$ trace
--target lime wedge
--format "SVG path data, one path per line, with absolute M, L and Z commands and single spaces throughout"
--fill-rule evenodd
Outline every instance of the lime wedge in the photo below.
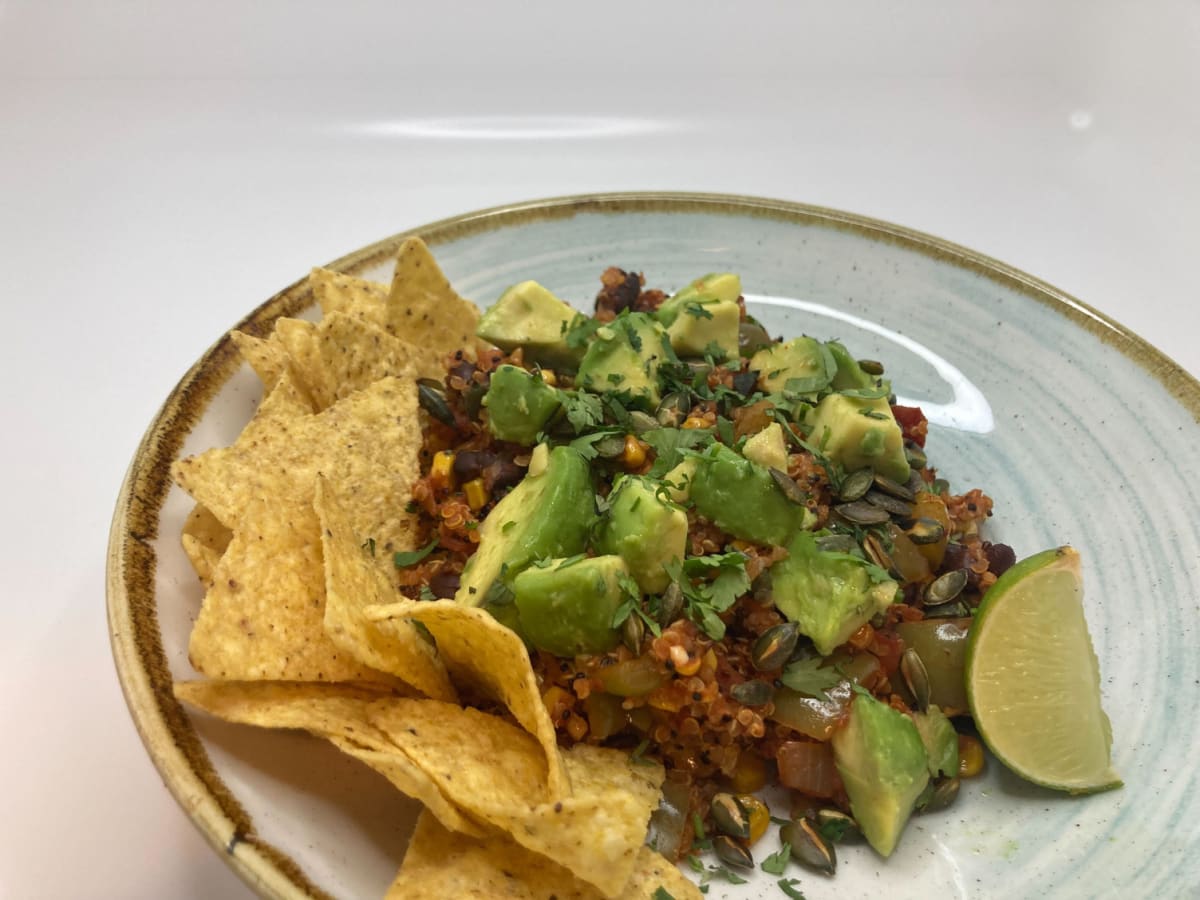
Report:
M 1087 628 L 1082 602 L 1083 591 L 1079 553 L 1066 545 L 1030 556 L 1005 572 L 985 595 L 969 634 L 964 671 L 970 709 L 983 740 L 999 760 L 1022 778 L 1046 787 L 1078 794 L 1116 788 L 1122 784 L 1111 764 L 1111 725 L 1101 706 L 1098 663 Z

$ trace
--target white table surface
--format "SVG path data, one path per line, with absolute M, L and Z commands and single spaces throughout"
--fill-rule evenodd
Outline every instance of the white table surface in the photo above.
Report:
M 1200 233 L 1200 3 L 784 3 L 610 2 L 575 6 L 566 3 L 0 2 L 0 396 L 4 439 L 0 443 L 0 723 L 0 897 L 239 897 L 249 895 L 176 806 L 143 751 L 118 689 L 107 640 L 103 579 L 106 536 L 118 487 L 142 431 L 186 366 L 242 314 L 314 265 L 405 228 L 474 208 L 545 196 L 612 189 L 680 189 L 766 195 L 846 209 L 929 231 L 1009 262 L 1070 292 L 1138 332 L 1196 375 L 1200 373 L 1197 249 Z

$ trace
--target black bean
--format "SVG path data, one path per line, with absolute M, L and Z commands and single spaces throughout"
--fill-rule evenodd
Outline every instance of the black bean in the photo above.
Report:
M 732 380 L 733 389 L 742 395 L 747 397 L 754 393 L 757 386 L 758 372 L 754 370 L 746 370 L 733 375 Z
M 495 454 L 487 451 L 461 451 L 456 454 L 453 466 L 453 471 L 457 480 L 461 483 L 480 477 L 486 467 L 494 463 L 497 458 Z
M 990 571 L 998 576 L 1002 574 L 1016 562 L 1015 552 L 1010 546 L 1002 543 L 992 543 L 984 541 L 982 547 L 988 561 Z
M 520 482 L 526 473 L 526 470 L 507 459 L 500 459 L 487 466 L 483 471 L 485 486 L 489 494 L 515 485 Z
M 430 589 L 435 596 L 441 599 L 453 598 L 460 587 L 460 574 L 451 572 L 440 572 L 431 577 L 429 584 Z
M 964 568 L 967 564 L 967 558 L 968 554 L 966 548 L 961 544 L 954 542 L 948 542 L 946 547 L 941 570 L 945 572 L 960 568 Z

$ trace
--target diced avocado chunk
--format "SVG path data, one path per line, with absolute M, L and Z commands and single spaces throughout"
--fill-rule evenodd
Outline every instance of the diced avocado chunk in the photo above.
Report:
M 513 579 L 514 604 L 519 614 L 521 631 L 533 646 L 562 657 L 606 652 L 617 644 L 620 634 L 613 626 L 613 618 L 625 598 L 620 576 L 629 574 L 625 563 L 619 556 L 608 555 L 592 558 L 555 559 L 544 567 L 540 564 L 528 567 Z
M 622 314 L 610 323 L 597 329 L 580 364 L 576 382 L 578 386 L 595 393 L 619 392 L 626 393 L 640 405 L 650 408 L 657 405 L 661 398 L 658 370 L 661 363 L 675 358 L 663 327 L 647 313 Z
M 535 449 L 528 473 L 524 479 L 496 504 L 479 528 L 479 547 L 465 564 L 455 601 L 466 606 L 484 606 L 497 580 L 509 586 L 513 578 L 535 559 L 566 557 L 583 552 L 596 517 L 592 478 L 589 465 L 577 451 L 567 446 L 560 446 L 546 454 L 542 445 Z
M 698 300 L 705 301 L 713 301 L 736 302 L 741 295 L 741 282 L 738 274 L 726 272 L 722 273 L 709 273 L 697 279 L 679 291 L 665 302 L 664 306 L 670 303 Z
M 892 853 L 918 798 L 929 780 L 924 746 L 913 722 L 908 716 L 867 695 L 855 694 L 846 726 L 834 733 L 831 739 L 835 763 L 846 789 L 852 812 L 869 844 L 885 858 Z
M 913 713 L 913 719 L 926 751 L 929 773 L 933 778 L 941 774 L 951 776 L 957 775 L 959 760 L 957 732 L 949 719 L 937 705 L 930 705 L 925 712 L 918 711 Z
M 476 328 L 477 335 L 509 353 L 522 346 L 526 359 L 551 368 L 559 367 L 574 369 L 583 355 L 583 348 L 572 348 L 566 343 L 565 334 L 581 314 L 535 281 L 526 281 L 509 287 L 482 316 Z
M 876 383 L 874 377 L 863 370 L 857 361 L 839 341 L 827 341 L 826 345 L 835 360 L 836 371 L 830 386 L 837 391 L 852 389 L 868 389 L 874 387 Z
M 686 556 L 688 523 L 686 512 L 665 497 L 665 490 L 660 482 L 638 476 L 622 476 L 617 481 L 608 499 L 609 509 L 601 519 L 593 544 L 599 553 L 620 555 L 642 592 L 650 594 L 661 593 L 671 582 L 664 565 L 676 559 L 682 560 Z
M 797 623 L 801 632 L 811 638 L 819 653 L 828 655 L 875 615 L 885 610 L 894 600 L 898 585 L 892 580 L 872 581 L 869 563 L 847 553 L 819 551 L 814 534 L 803 531 L 796 534 L 787 545 L 789 556 L 771 567 L 772 591 L 775 605 L 788 619 Z
M 668 497 L 672 502 L 680 504 L 686 503 L 690 498 L 691 484 L 698 466 L 698 462 L 694 456 L 687 456 L 666 473 L 663 479 Z
M 562 405 L 560 392 L 544 382 L 539 373 L 531 373 L 520 367 L 506 364 L 501 366 L 492 373 L 489 387 L 482 404 L 489 410 L 488 424 L 490 432 L 498 439 L 528 445 L 535 443 L 538 434 Z
M 829 387 L 837 372 L 837 365 L 831 350 L 820 341 L 809 337 L 798 337 L 786 342 L 772 345 L 754 354 L 751 358 L 749 368 L 759 372 L 759 383 L 764 391 L 777 393 L 786 390 L 798 394 L 816 393 Z
M 666 327 L 672 348 L 681 356 L 703 356 L 715 348 L 727 358 L 736 359 L 738 354 L 738 340 L 741 311 L 736 301 L 741 293 L 740 277 L 731 273 L 710 273 L 695 281 L 665 301 L 656 312 L 656 317 Z
M 782 428 L 776 421 L 747 439 L 742 451 L 743 455 L 748 459 L 769 469 L 774 468 L 786 472 L 788 467 L 787 450 Z
M 691 480 L 690 497 L 698 512 L 737 538 L 767 545 L 785 545 L 794 533 L 811 526 L 816 518 L 807 508 L 788 499 L 767 469 L 745 458 L 724 445 L 714 444 L 703 453 L 695 456 L 696 470 Z
M 908 480 L 910 469 L 904 450 L 902 431 L 895 419 L 886 398 L 863 399 L 836 393 L 825 396 L 808 417 L 809 441 L 820 447 L 826 455 L 848 471 L 870 466 L 878 473 L 902 483 Z

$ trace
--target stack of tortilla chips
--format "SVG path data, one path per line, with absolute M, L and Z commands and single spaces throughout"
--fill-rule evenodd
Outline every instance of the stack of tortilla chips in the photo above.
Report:
M 422 444 L 416 378 L 443 377 L 445 354 L 474 347 L 478 308 L 455 293 L 422 241 L 413 238 L 402 244 L 391 288 L 327 270 L 315 269 L 310 282 L 325 317 L 318 323 L 281 318 L 267 339 L 234 332 L 237 349 L 264 381 L 265 401 L 234 444 L 176 462 L 173 477 L 198 503 L 185 525 L 182 543 L 207 591 L 188 646 L 191 663 L 207 680 L 178 683 L 178 698 L 225 720 L 263 727 L 302 729 L 334 743 L 426 806 L 389 897 L 697 897 L 697 889 L 672 864 L 644 845 L 649 817 L 657 805 L 664 770 L 618 751 L 583 746 L 560 752 L 523 642 L 484 611 L 446 601 L 414 602 L 399 595 L 391 569 L 393 553 L 417 549 L 419 535 L 415 517 L 407 511 Z M 480 698 L 502 715 L 459 704 L 461 698 Z

